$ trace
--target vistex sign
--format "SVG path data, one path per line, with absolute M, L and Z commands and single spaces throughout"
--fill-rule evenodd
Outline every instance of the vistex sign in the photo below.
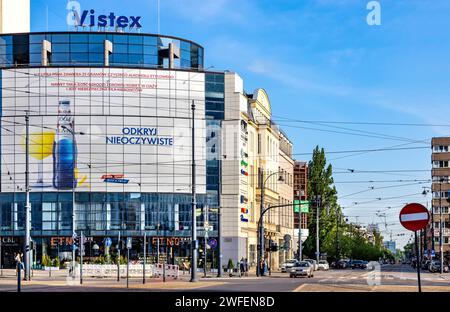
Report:
M 71 26 L 92 27 L 96 27 L 127 28 L 142 28 L 141 19 L 143 18 L 140 16 L 125 16 L 117 15 L 113 12 L 110 12 L 108 15 L 104 14 L 97 15 L 94 9 L 86 10 L 81 11 L 81 6 L 78 1 L 70 1 L 67 5 L 67 9 L 69 12 L 67 19 L 67 24 Z

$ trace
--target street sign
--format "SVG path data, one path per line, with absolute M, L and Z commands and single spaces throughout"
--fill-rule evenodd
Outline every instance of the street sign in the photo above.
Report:
M 411 231 L 418 231 L 424 229 L 428 225 L 430 217 L 427 208 L 420 204 L 414 203 L 405 206 L 401 211 L 399 216 L 401 225 L 407 229 Z
M 217 240 L 213 238 L 212 238 L 208 240 L 208 245 L 213 249 L 215 249 L 217 246 Z
M 433 250 L 431 250 L 431 257 L 435 257 L 435 251 Z
M 112 239 L 108 237 L 105 239 L 105 246 L 107 247 L 111 247 L 112 245 Z
M 301 200 L 294 200 L 294 212 L 297 213 L 301 210 L 302 213 L 308 213 L 309 211 L 309 207 L 310 203 L 309 201 Z
M 127 241 L 126 245 L 127 249 L 131 249 L 132 247 L 132 239 L 131 237 L 127 237 Z

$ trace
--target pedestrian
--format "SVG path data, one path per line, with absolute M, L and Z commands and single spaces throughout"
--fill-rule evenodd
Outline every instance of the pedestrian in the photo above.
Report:
M 240 277 L 244 275 L 245 269 L 244 258 L 242 257 L 239 264 L 240 272 Z
M 270 268 L 269 268 L 267 260 L 265 258 L 264 263 L 264 275 L 270 271 Z
M 244 260 L 244 272 L 245 276 L 248 276 L 248 271 L 249 269 L 248 264 L 248 260 L 246 257 Z

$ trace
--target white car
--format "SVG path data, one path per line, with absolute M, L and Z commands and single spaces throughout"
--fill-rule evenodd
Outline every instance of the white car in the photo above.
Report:
M 289 260 L 288 260 L 281 265 L 281 272 L 284 273 L 289 272 L 289 270 L 299 261 L 295 259 L 291 259 Z
M 322 270 L 327 271 L 329 270 L 329 265 L 327 261 L 325 260 L 320 260 L 318 264 L 318 270 Z

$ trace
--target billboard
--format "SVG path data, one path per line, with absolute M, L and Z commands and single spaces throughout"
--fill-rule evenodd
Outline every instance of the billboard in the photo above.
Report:
M 191 105 L 193 100 L 196 105 L 195 116 L 195 151 L 197 163 L 198 193 L 206 193 L 206 162 L 204 74 L 177 71 L 99 68 L 36 68 L 32 69 L 2 69 L 1 122 L 1 192 L 25 191 L 26 130 L 25 111 L 29 112 L 29 134 L 30 184 L 32 192 L 64 191 L 125 192 L 189 193 L 191 180 Z

